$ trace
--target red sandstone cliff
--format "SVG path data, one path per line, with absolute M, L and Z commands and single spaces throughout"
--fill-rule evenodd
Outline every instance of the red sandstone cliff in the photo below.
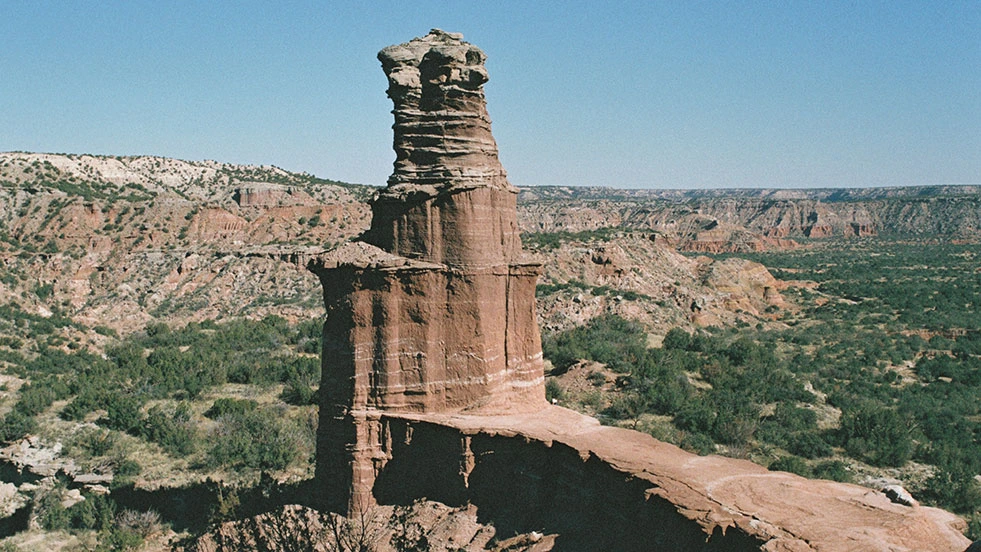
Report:
M 486 412 L 533 411 L 544 406 L 544 379 L 539 331 L 535 317 L 534 292 L 541 265 L 522 258 L 516 215 L 517 190 L 508 183 L 491 132 L 482 87 L 487 79 L 483 52 L 462 40 L 462 36 L 435 30 L 425 37 L 385 49 L 378 54 L 389 81 L 388 94 L 394 105 L 396 166 L 387 186 L 372 202 L 372 223 L 362 242 L 352 243 L 312 260 L 309 266 L 323 281 L 326 314 L 320 418 L 322 430 L 318 443 L 318 474 L 325 482 L 328 505 L 348 512 L 371 504 L 378 439 L 364 419 L 375 409 L 392 412 Z

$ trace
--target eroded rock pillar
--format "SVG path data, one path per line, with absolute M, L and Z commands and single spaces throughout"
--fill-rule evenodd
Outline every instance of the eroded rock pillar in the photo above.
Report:
M 379 421 L 381 412 L 497 414 L 541 410 L 545 405 L 540 335 L 535 317 L 534 293 L 541 266 L 522 255 L 516 216 L 517 190 L 509 183 L 499 161 L 484 98 L 483 85 L 487 80 L 484 53 L 455 34 L 434 30 L 427 36 L 383 49 L 378 55 L 389 81 L 388 95 L 393 100 L 395 165 L 387 187 L 372 201 L 372 227 L 362 238 L 319 256 L 308 267 L 322 279 L 327 317 L 324 333 L 317 474 L 330 509 L 350 512 L 371 506 L 374 476 L 387 460 L 386 428 Z

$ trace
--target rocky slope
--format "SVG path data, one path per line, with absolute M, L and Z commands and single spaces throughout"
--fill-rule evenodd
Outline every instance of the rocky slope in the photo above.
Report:
M 598 315 L 615 314 L 641 322 L 654 331 L 664 332 L 673 327 L 726 326 L 738 322 L 756 322 L 776 317 L 778 309 L 791 307 L 785 303 L 780 292 L 788 284 L 776 280 L 763 265 L 743 259 L 733 258 L 718 261 L 706 256 L 685 256 L 661 244 L 643 232 L 620 232 L 604 239 L 570 239 L 553 249 L 539 248 L 534 251 L 546 260 L 538 291 L 540 321 L 545 331 L 563 331 L 582 324 Z
M 191 162 L 150 156 L 124 157 L 0 152 L 0 258 L 5 274 L 0 281 L 0 303 L 16 302 L 30 312 L 46 315 L 56 311 L 89 326 L 107 326 L 125 334 L 155 320 L 177 322 L 241 315 L 260 316 L 274 312 L 296 321 L 322 312 L 318 281 L 300 269 L 305 257 L 365 232 L 370 223 L 367 201 L 376 189 L 333 182 L 272 167 L 239 166 L 211 161 Z M 630 291 L 654 298 L 641 310 L 661 312 L 642 317 L 667 324 L 724 323 L 765 311 L 765 302 L 730 312 L 732 286 L 721 290 L 701 274 L 705 264 L 671 256 L 673 250 L 713 253 L 795 247 L 809 239 L 857 237 L 877 233 L 903 237 L 973 240 L 981 228 L 981 194 L 975 186 L 852 190 L 723 190 L 679 191 L 582 188 L 523 188 L 518 195 L 518 225 L 523 232 L 582 232 L 614 228 L 643 230 L 621 233 L 627 241 L 609 244 L 591 235 L 565 236 L 561 248 L 540 247 L 535 251 L 546 268 L 544 284 L 610 286 L 615 293 L 601 293 L 600 305 L 581 306 L 584 313 L 637 311 L 614 301 Z M 625 277 L 614 277 L 616 258 L 605 264 L 608 273 L 572 268 L 599 246 L 633 250 Z M 557 305 L 579 297 L 581 291 L 544 299 L 538 315 L 546 327 L 563 327 L 586 320 L 575 302 L 571 319 Z M 688 289 L 677 299 L 651 282 L 683 282 Z M 692 317 L 692 302 L 706 304 L 711 317 Z M 423 154 L 406 152 L 406 162 Z
M 355 235 L 365 228 L 367 209 L 362 200 L 370 193 L 369 188 L 345 185 L 271 167 L 238 166 L 209 161 L 191 162 L 155 157 L 110 157 L 83 155 L 0 153 L 0 260 L 6 273 L 0 286 L 0 302 L 17 301 L 30 311 L 45 314 L 54 310 L 91 325 L 104 325 L 126 333 L 156 319 L 181 321 L 270 312 L 307 317 L 320 307 L 315 280 L 290 265 L 291 256 L 307 247 L 317 250 Z
M 154 321 L 183 322 L 242 315 L 261 317 L 272 312 L 295 321 L 322 315 L 323 310 L 318 281 L 302 269 L 305 259 L 369 229 L 368 199 L 376 189 L 332 182 L 271 167 L 238 166 L 210 161 L 192 162 L 156 157 L 116 157 L 56 154 L 0 153 L 0 258 L 5 274 L 0 281 L 0 304 L 14 302 L 27 311 L 44 316 L 64 315 L 89 327 L 102 326 L 126 334 Z M 540 247 L 534 252 L 547 269 L 542 283 L 567 288 L 554 293 L 547 289 L 537 315 L 546 328 L 564 328 L 605 312 L 632 313 L 664 331 L 676 324 L 726 323 L 761 313 L 768 306 L 760 301 L 761 290 L 720 290 L 702 274 L 709 259 L 691 260 L 672 252 L 679 244 L 645 234 L 623 233 L 623 242 L 610 243 L 582 238 L 556 248 Z M 726 310 L 740 301 L 733 296 L 752 296 L 753 308 L 739 307 L 743 313 Z M 554 212 L 577 213 L 576 199 L 553 206 Z M 662 289 L 658 282 L 683 282 L 681 291 Z M 519 218 L 526 218 L 536 204 L 519 205 Z M 606 248 L 615 253 L 593 263 L 594 249 L 599 260 Z M 698 304 L 706 316 L 693 316 L 692 304 Z M 611 223 L 599 217 L 597 226 Z M 634 302 L 616 299 L 624 294 Z M 605 286 L 598 294 L 592 288 Z
M 278 510 L 243 520 L 223 523 L 194 543 L 189 550 L 196 552 L 217 552 L 225 550 L 261 550 L 267 552 L 291 552 L 299 550 L 314 552 L 334 552 L 340 550 L 485 550 L 502 551 L 513 550 L 514 539 L 497 539 L 498 545 L 489 544 L 496 535 L 494 527 L 478 522 L 476 508 L 452 508 L 437 502 L 422 501 L 399 507 L 379 506 L 351 520 L 297 505 L 289 505 Z

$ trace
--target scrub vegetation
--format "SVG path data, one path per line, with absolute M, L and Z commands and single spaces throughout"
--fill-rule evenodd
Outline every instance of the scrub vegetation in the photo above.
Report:
M 646 328 L 614 315 L 593 319 L 588 325 L 543 337 L 545 354 L 559 373 L 581 360 L 598 361 L 617 374 L 616 383 L 602 402 L 593 395 L 578 404 L 550 383 L 550 396 L 561 397 L 572 406 L 597 411 L 605 421 L 637 428 L 700 453 L 721 453 L 748 458 L 777 469 L 807 476 L 849 481 L 878 476 L 899 477 L 920 500 L 973 518 L 972 529 L 976 533 L 981 515 L 981 489 L 975 476 L 981 472 L 981 334 L 978 315 L 981 287 L 976 246 L 939 243 L 909 243 L 866 240 L 835 243 L 803 250 L 751 255 L 781 279 L 815 282 L 816 286 L 800 286 L 783 293 L 797 308 L 787 310 L 777 324 L 723 329 L 707 328 L 691 333 L 678 327 L 666 333 L 660 348 L 649 348 Z

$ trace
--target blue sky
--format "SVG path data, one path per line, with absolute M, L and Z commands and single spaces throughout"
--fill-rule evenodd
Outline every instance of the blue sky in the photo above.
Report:
M 488 107 L 504 165 L 515 185 L 597 185 L 634 188 L 819 187 L 981 183 L 981 1 L 865 2 L 808 1 L 757 2 L 689 1 L 641 2 L 531 1 L 300 2 L 10 1 L 0 8 L 0 149 L 117 155 L 146 154 L 276 166 L 352 182 L 383 184 L 392 170 L 390 101 L 385 97 L 386 80 L 374 55 L 383 47 L 426 34 L 432 26 L 460 33 L 489 54 Z

